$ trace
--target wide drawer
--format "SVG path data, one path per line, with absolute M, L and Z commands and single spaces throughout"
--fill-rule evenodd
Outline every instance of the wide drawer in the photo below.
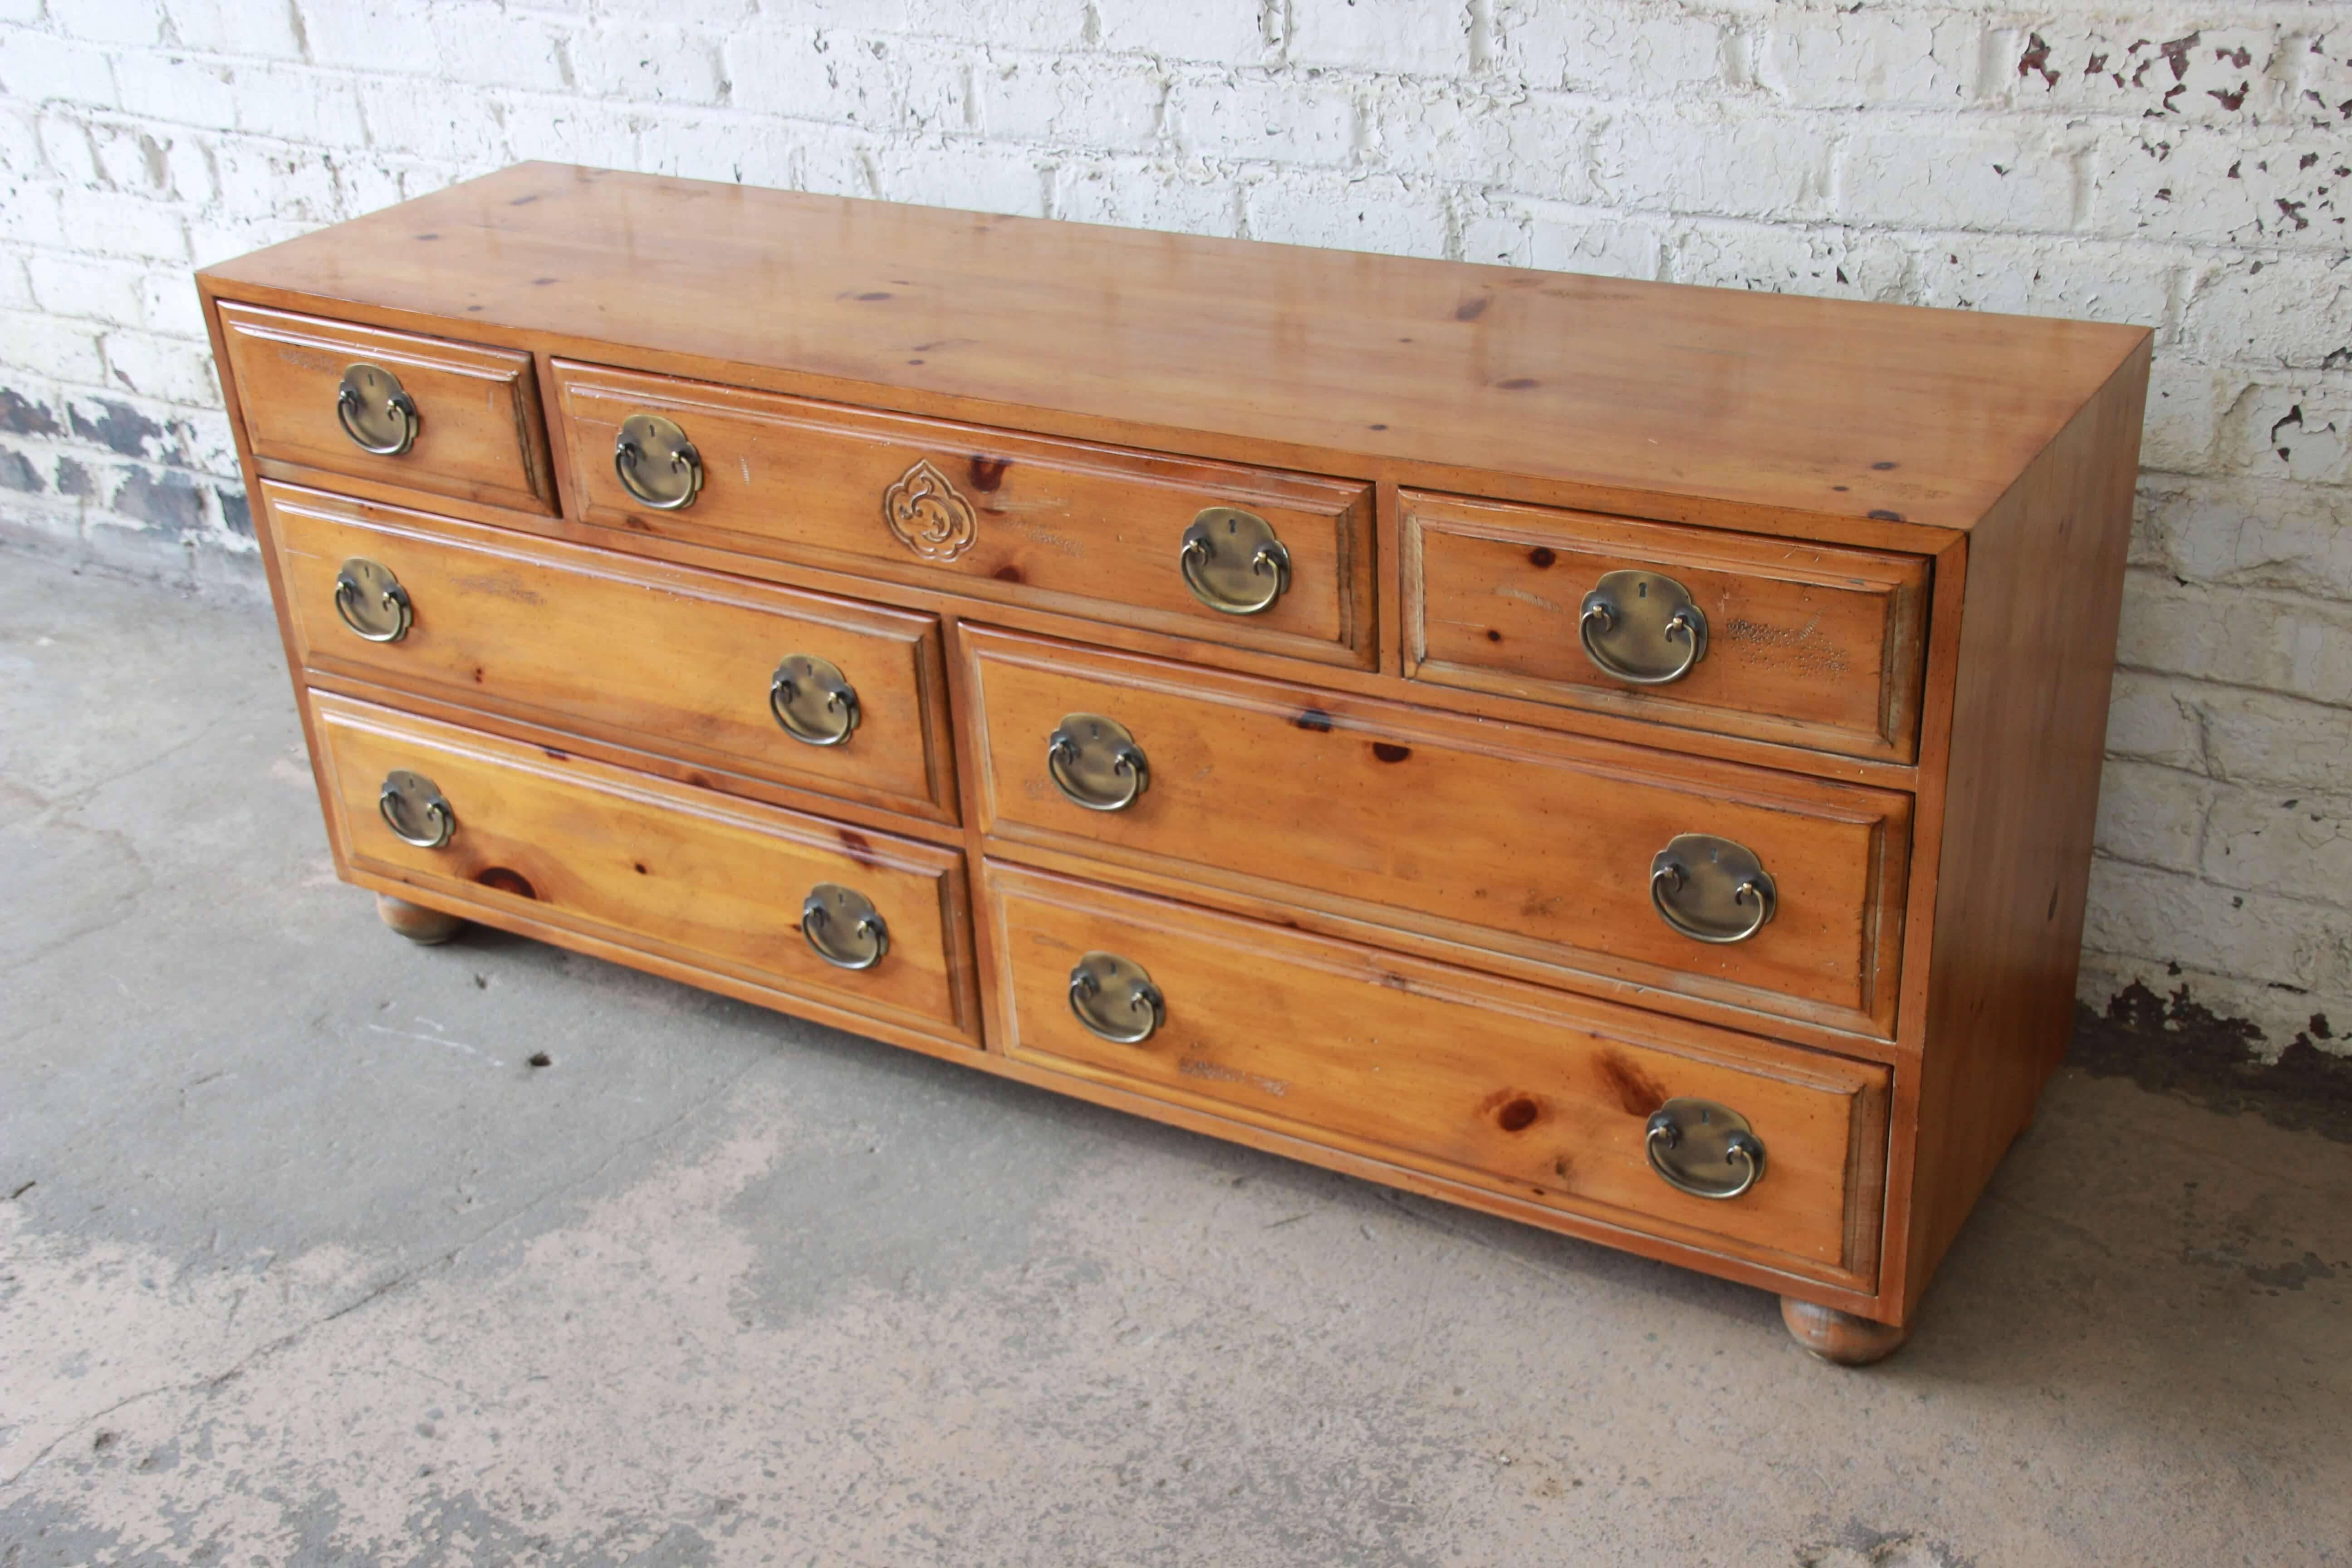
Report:
M 378 680 L 684 760 L 940 820 L 954 819 L 954 795 L 939 629 L 935 619 L 266 482 L 260 489 L 299 658 L 308 668 Z M 386 611 L 384 593 L 395 592 L 405 609 Z
M 1401 496 L 1406 674 L 1420 680 L 1904 763 L 1916 758 L 1929 563 L 1923 558 L 1409 491 Z M 1669 623 L 1686 606 L 1695 618 L 1669 631 Z
M 1286 900 L 1316 900 L 1343 912 L 1662 988 L 1892 1037 L 1910 810 L 1909 796 L 1448 714 L 984 628 L 966 628 L 981 827 L 1001 837 L 1144 859 Z M 1771 886 L 1771 918 L 1743 941 L 1698 941 L 1668 924 L 1669 913 L 1703 931 L 1762 912 L 1753 899 L 1723 911 L 1697 903 L 1732 865 L 1677 848 L 1673 887 L 1659 887 L 1658 857 L 1687 835 L 1706 835 L 1752 852 Z M 1118 730 L 1130 736 L 1141 765 L 1119 766 Z M 1066 797 L 1056 773 L 1095 806 Z
M 579 514 L 589 522 L 906 581 L 951 584 L 958 593 L 1343 663 L 1372 662 L 1370 486 L 1039 437 L 556 360 L 552 370 Z M 1203 522 L 1209 539 L 1187 567 L 1187 531 L 1212 509 L 1244 511 L 1270 530 L 1287 567 L 1258 563 L 1256 524 L 1223 513 Z M 626 423 L 646 416 L 667 424 L 630 428 L 629 461 L 618 458 Z M 1271 603 L 1253 613 L 1234 612 L 1271 595 Z M 1194 580 L 1225 610 L 1195 595 Z M 694 455 L 677 456 L 680 434 Z
M 601 938 L 680 963 L 938 1035 L 977 1038 L 967 972 L 961 856 L 926 845 L 751 803 L 313 690 L 310 696 L 337 855 L 344 865 Z M 871 965 L 850 969 L 820 955 L 803 926 L 803 900 L 819 888 L 845 888 L 867 901 L 881 921 L 879 941 L 851 919 L 823 918 L 837 957 Z M 433 847 L 407 841 L 394 827 L 427 838 L 447 823 L 446 841 Z M 395 784 L 398 796 L 388 812 L 382 796 Z
M 990 860 L 983 875 L 1000 987 L 1003 1048 L 1014 1058 L 1538 1203 L 1564 1212 L 1869 1289 L 1874 1285 L 1885 1151 L 1887 1069 L 1011 866 Z M 1760 1152 L 1695 1166 L 1706 1128 L 1694 1101 L 1742 1117 Z M 1656 1149 L 1656 1159 L 1690 1184 L 1729 1195 L 1711 1197 L 1675 1188 L 1652 1163 L 1651 1118 L 1664 1110 L 1676 1124 L 1676 1147 Z M 1158 994 L 1158 1019 L 1132 989 L 1139 978 Z
M 225 349 L 254 458 L 321 468 L 494 505 L 542 513 L 555 510 L 546 442 L 530 354 L 347 324 L 225 301 L 217 305 Z M 404 399 L 405 414 L 389 407 Z

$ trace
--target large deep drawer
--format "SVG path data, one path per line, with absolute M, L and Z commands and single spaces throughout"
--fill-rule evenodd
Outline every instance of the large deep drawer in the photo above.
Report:
M 981 826 L 997 837 L 1142 861 L 1286 901 L 1318 901 L 1381 921 L 1707 998 L 1892 1037 L 1911 806 L 1908 795 L 1495 722 L 991 629 L 968 627 L 964 638 Z M 1740 898 L 1745 879 L 1728 848 L 1752 856 L 1766 890 Z
M 1001 1047 L 1016 1058 L 1622 1226 L 1868 1290 L 1874 1282 L 1884 1184 L 1889 1076 L 1887 1068 L 1800 1049 L 991 860 L 983 874 L 1000 993 Z M 1730 1116 L 1744 1123 L 1750 1149 L 1728 1155 Z M 1662 1112 L 1673 1131 L 1652 1130 Z
M 935 618 L 267 482 L 260 492 L 299 658 L 310 669 L 352 675 L 694 763 L 938 820 L 954 819 L 954 789 L 939 628 Z
M 978 1037 L 966 953 L 962 856 L 950 850 L 744 801 L 315 690 L 309 694 L 334 842 L 343 865 L 604 940 L 679 963 L 939 1036 Z M 818 931 L 804 930 L 804 900 L 826 889 Z

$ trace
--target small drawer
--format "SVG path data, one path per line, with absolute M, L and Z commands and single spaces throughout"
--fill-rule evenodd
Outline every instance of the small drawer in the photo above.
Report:
M 556 510 L 544 431 L 530 354 L 345 324 L 225 301 L 217 305 L 224 344 L 254 457 L 328 470 L 540 514 Z
M 552 367 L 575 501 L 585 521 L 864 574 L 949 586 L 961 594 L 1345 664 L 1371 664 L 1371 489 L 1366 485 L 1019 434 L 557 360 Z
M 1433 711 L 985 628 L 965 628 L 982 828 L 993 836 L 1130 860 L 1381 922 L 1698 997 L 1892 1037 L 1911 805 L 1907 795 Z
M 1008 1054 L 1015 1058 L 1627 1228 L 1869 1290 L 1874 1284 L 1886 1140 L 1888 1069 L 992 861 L 983 873 Z M 1734 1116 L 1749 1142 L 1733 1147 Z
M 1404 490 L 1401 501 L 1406 672 L 1413 679 L 1906 764 L 1916 759 L 1929 566 L 1927 559 Z
M 306 668 L 375 680 L 632 747 L 944 822 L 955 819 L 955 800 L 939 628 L 933 618 L 581 547 L 265 481 L 260 493 L 299 658 Z
M 961 856 L 930 846 L 758 805 L 313 690 L 310 696 L 337 857 L 343 865 L 614 942 L 680 963 L 918 1029 L 977 1039 L 966 970 Z M 804 930 L 803 902 L 822 890 L 825 913 Z

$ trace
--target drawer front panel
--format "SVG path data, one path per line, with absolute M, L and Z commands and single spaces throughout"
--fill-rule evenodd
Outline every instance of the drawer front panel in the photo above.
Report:
M 1223 915 L 989 861 L 983 876 L 1012 1057 L 1209 1110 L 1606 1222 L 1872 1288 L 1885 1150 L 1888 1070 Z M 1709 1100 L 1744 1116 L 1764 1150 L 1759 1176 L 1744 1194 L 1720 1200 L 1677 1192 L 1649 1164 L 1647 1120 L 1673 1099 Z M 1074 971 L 1099 953 L 1116 954 L 1144 974 L 1163 1001 L 1162 1022 L 1136 1044 L 1105 1038 L 1082 1023 L 1070 997 Z
M 1500 724 L 992 630 L 966 628 L 982 828 L 992 834 L 1096 854 L 1114 851 L 1289 900 L 1316 894 L 1326 906 L 1468 942 L 1697 995 L 1892 1037 L 1910 805 L 1907 796 Z M 1772 920 L 1745 942 L 1698 942 L 1670 928 L 1653 904 L 1653 860 L 1673 839 L 1710 834 L 1753 850 L 1775 886 Z M 1124 809 L 1086 809 L 1066 798 L 1050 764 L 1051 739 L 1074 714 L 1111 721 L 1141 749 L 1144 787 Z M 1135 775 L 1102 766 L 1109 732 L 1090 725 L 1072 776 L 1099 802 L 1130 790 Z
M 560 361 L 554 364 L 562 422 L 583 516 L 591 522 L 865 574 L 950 585 L 960 593 L 1341 663 L 1372 662 L 1369 486 L 1070 442 Z M 1210 508 L 1240 508 L 1265 521 L 1287 555 L 1286 586 L 1262 613 L 1222 614 L 1193 595 L 1180 559 L 1188 528 Z M 645 413 L 672 421 L 699 455 L 700 486 L 677 510 L 648 508 L 625 488 L 614 457 L 624 422 Z
M 256 458 L 308 466 L 541 514 L 556 510 L 545 437 L 530 355 L 221 302 L 216 308 L 249 442 Z M 401 453 L 380 455 L 360 446 L 338 411 L 346 372 L 358 363 L 388 373 L 415 411 L 413 444 Z
M 954 799 L 938 624 L 932 619 L 266 482 L 261 489 L 299 655 L 307 667 L 383 681 L 713 766 L 942 820 L 954 819 Z M 821 657 L 846 678 L 858 717 L 840 744 L 817 744 L 788 735 L 771 709 L 771 679 L 789 655 Z M 389 570 L 414 614 L 396 641 L 373 642 L 354 632 L 337 609 L 338 574 L 355 557 Z
M 1926 559 L 1408 491 L 1401 496 L 1407 674 L 1420 680 L 1906 763 L 1916 756 L 1929 566 Z M 1666 677 L 1694 651 L 1689 637 L 1660 635 L 1623 610 L 1586 619 L 1589 595 L 1643 595 L 1661 576 L 1660 595 L 1683 588 L 1704 620 L 1704 640 L 1685 673 L 1650 685 L 1633 678 Z M 1640 573 L 1640 579 L 1603 588 L 1606 575 Z
M 940 1034 L 975 1035 L 963 963 L 961 856 L 929 846 L 742 801 L 327 694 L 310 693 L 338 849 L 348 865 L 595 935 L 667 958 Z M 873 967 L 850 971 L 823 960 L 800 931 L 803 898 L 821 883 L 845 886 L 868 900 L 887 925 L 887 948 Z M 454 830 L 437 848 L 403 841 L 379 806 L 380 792 L 395 771 L 420 775 L 446 800 Z M 405 826 L 430 830 L 433 817 L 410 806 Z

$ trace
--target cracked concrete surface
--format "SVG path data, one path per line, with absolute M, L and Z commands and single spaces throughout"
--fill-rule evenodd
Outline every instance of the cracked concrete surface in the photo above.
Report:
M 2352 1561 L 2352 1146 L 2067 1070 L 1969 1227 L 1900 1357 L 1862 1374 L 1813 1363 L 1785 1338 L 1768 1297 L 1042 1094 L 494 933 L 425 951 L 395 940 L 331 873 L 272 627 L 259 605 L 99 579 L 7 547 L 0 570 L 0 1563 L 1221 1564 L 1745 1562 L 1843 1568 L 2007 1563 L 2270 1564 Z

